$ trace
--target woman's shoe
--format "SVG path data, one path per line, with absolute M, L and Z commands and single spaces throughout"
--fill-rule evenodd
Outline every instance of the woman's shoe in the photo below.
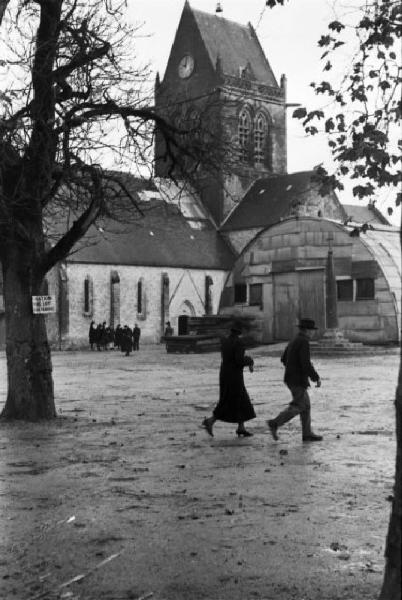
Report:
M 250 432 L 244 429 L 245 430 L 241 430 L 237 429 L 236 432 L 236 433 L 238 437 L 242 436 L 245 437 L 249 437 L 253 436 L 253 433 Z
M 204 427 L 209 435 L 213 438 L 213 434 L 212 425 L 208 418 L 204 418 L 204 419 L 202 422 L 202 427 Z

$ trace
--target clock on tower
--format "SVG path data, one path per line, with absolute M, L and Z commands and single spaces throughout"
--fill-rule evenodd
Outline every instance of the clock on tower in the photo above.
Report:
M 194 69 L 194 58 L 189 54 L 185 54 L 180 60 L 178 66 L 178 74 L 180 78 L 189 78 L 192 73 Z

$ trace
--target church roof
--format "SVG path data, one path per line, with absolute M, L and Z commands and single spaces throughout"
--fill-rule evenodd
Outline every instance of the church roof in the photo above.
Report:
M 137 213 L 124 223 L 108 219 L 91 227 L 84 239 L 79 242 L 68 259 L 69 262 L 79 263 L 171 267 L 230 270 L 234 261 L 234 255 L 219 234 L 206 219 L 197 230 L 191 226 L 177 207 L 162 200 L 139 201 L 138 206 L 142 214 Z
M 317 183 L 312 181 L 313 170 L 281 175 L 258 179 L 251 187 L 242 200 L 231 213 L 221 228 L 222 231 L 267 227 L 276 223 L 290 215 L 293 207 L 306 200 L 311 193 L 317 193 Z
M 364 224 L 364 223 L 371 224 L 380 224 L 389 225 L 390 223 L 380 211 L 373 205 L 355 205 L 343 204 L 343 207 L 350 221 L 357 223 Z
M 250 23 L 246 26 L 226 19 L 216 15 L 200 11 L 189 7 L 194 16 L 200 33 L 214 68 L 219 57 L 222 73 L 236 77 L 240 77 L 240 69 L 249 66 L 248 74 L 251 79 L 270 86 L 278 86 L 277 82 L 267 59 L 262 49 L 254 29 Z

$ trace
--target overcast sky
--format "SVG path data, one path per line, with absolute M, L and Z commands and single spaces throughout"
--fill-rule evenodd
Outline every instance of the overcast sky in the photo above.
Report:
M 272 9 L 265 7 L 265 0 L 220 0 L 223 10 L 222 17 L 244 24 L 251 22 L 256 30 L 261 44 L 278 81 L 282 73 L 286 74 L 288 82 L 288 102 L 296 102 L 311 108 L 322 105 L 326 100 L 315 96 L 309 83 L 320 80 L 328 78 L 323 76 L 320 58 L 322 51 L 316 44 L 322 34 L 326 33 L 328 23 L 336 18 L 351 23 L 357 14 L 354 7 L 359 4 L 359 0 L 288 0 L 285 6 Z M 138 58 L 142 62 L 149 61 L 153 67 L 163 77 L 167 61 L 179 22 L 185 0 L 128 0 L 130 18 L 136 23 L 143 24 L 137 42 Z M 291 118 L 293 108 L 288 110 L 288 171 L 292 172 L 310 169 L 321 163 L 329 167 L 330 157 L 325 136 L 306 137 L 299 122 Z M 215 13 L 217 0 L 190 0 L 190 6 L 207 12 Z M 338 61 L 338 71 L 343 73 L 350 63 L 350 57 L 345 53 Z M 348 203 L 359 203 L 348 191 L 347 195 L 343 194 L 342 201 Z M 378 203 L 378 207 L 384 211 L 389 203 L 385 197 Z

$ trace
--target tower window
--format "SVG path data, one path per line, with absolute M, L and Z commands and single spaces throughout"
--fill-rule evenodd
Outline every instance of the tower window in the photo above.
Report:
M 241 154 L 241 159 L 246 163 L 248 156 L 248 148 L 250 139 L 250 135 L 251 121 L 249 113 L 246 109 L 243 109 L 239 115 L 238 132 L 238 136 Z
M 256 164 L 264 164 L 265 153 L 267 134 L 267 123 L 266 119 L 264 115 L 260 113 L 257 116 L 255 120 L 254 133 L 254 160 Z

